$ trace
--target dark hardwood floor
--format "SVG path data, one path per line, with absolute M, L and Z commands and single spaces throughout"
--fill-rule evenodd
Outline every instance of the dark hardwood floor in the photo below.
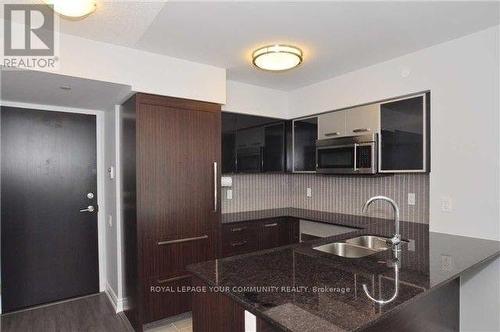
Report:
M 2 315 L 0 322 L 0 331 L 5 332 L 57 332 L 76 332 L 87 331 L 98 332 L 133 331 L 128 322 L 122 316 L 115 313 L 113 308 L 107 297 L 103 292 L 95 295 L 68 301 L 52 305 L 45 306 L 23 311 Z

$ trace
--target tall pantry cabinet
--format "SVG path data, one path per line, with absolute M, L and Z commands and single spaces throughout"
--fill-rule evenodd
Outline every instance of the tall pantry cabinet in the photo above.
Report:
M 128 304 L 125 314 L 136 330 L 141 331 L 143 324 L 192 310 L 190 293 L 176 292 L 177 288 L 190 285 L 191 276 L 185 269 L 186 265 L 215 258 L 217 250 L 218 227 L 220 220 L 220 172 L 221 146 L 220 142 L 221 122 L 220 105 L 209 103 L 175 98 L 142 94 L 136 94 L 122 105 L 121 119 L 122 133 L 122 182 L 125 264 L 125 281 Z

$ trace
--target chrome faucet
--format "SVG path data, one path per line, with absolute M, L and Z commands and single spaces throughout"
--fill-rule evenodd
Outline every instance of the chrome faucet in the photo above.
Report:
M 390 198 L 383 196 L 374 196 L 364 203 L 362 208 L 362 212 L 365 213 L 370 205 L 374 202 L 380 200 L 386 201 L 390 203 L 394 211 L 395 233 L 391 239 L 387 240 L 387 244 L 392 246 L 393 250 L 397 252 L 401 250 L 400 245 L 401 247 L 401 238 L 399 226 L 399 209 L 395 201 Z

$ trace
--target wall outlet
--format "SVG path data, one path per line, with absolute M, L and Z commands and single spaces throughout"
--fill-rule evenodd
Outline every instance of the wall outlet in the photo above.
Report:
M 442 271 L 444 271 L 449 272 L 453 270 L 453 259 L 451 256 L 447 255 L 441 255 L 441 267 Z
M 233 196 L 233 193 L 231 189 L 228 189 L 226 192 L 226 197 L 228 200 L 232 200 Z
M 451 197 L 443 197 L 445 196 L 441 197 L 441 210 L 444 212 L 452 212 L 453 208 L 453 204 L 452 199 Z
M 116 178 L 115 177 L 115 168 L 114 166 L 110 166 L 108 169 L 109 178 L 112 179 Z
M 411 239 L 410 239 L 408 243 L 408 250 L 414 252 L 415 250 L 415 240 Z
M 312 197 L 312 188 L 307 188 L 306 192 L 306 196 L 308 197 Z
M 415 193 L 408 193 L 408 205 L 415 205 L 416 203 L 416 198 Z

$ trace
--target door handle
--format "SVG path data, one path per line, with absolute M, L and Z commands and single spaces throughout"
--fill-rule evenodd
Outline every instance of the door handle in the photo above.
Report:
M 89 206 L 85 209 L 81 209 L 80 212 L 93 212 L 95 211 L 95 207 L 93 206 Z
M 332 132 L 330 133 L 326 133 L 323 135 L 328 137 L 331 136 L 336 136 L 340 135 L 340 132 Z
M 217 212 L 218 208 L 218 179 L 217 162 L 214 162 L 213 164 L 214 182 L 214 212 Z

